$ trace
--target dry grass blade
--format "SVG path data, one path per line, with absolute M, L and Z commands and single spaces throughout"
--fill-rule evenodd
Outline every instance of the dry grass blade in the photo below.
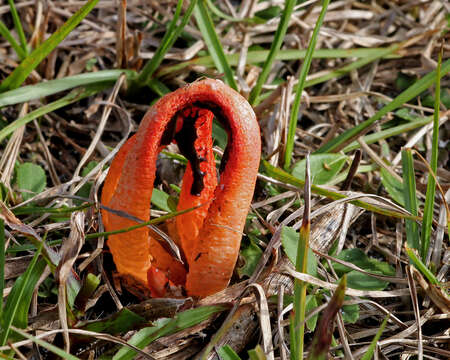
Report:
M 69 328 L 67 320 L 67 292 L 66 283 L 69 276 L 73 270 L 72 267 L 76 260 L 84 242 L 84 219 L 85 215 L 84 212 L 76 212 L 71 215 L 71 229 L 69 237 L 63 244 L 61 251 L 61 259 L 56 270 L 56 274 L 58 281 L 58 304 L 59 316 L 63 332 L 65 344 L 65 351 L 70 353 L 70 342 L 68 330 Z

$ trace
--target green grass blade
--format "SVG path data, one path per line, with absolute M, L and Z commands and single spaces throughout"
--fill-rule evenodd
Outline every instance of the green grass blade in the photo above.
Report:
M 386 325 L 389 318 L 389 315 L 386 317 L 378 330 L 369 347 L 362 357 L 361 360 L 371 360 L 373 356 L 377 343 L 381 336 L 384 330 Z
M 397 47 L 392 46 L 388 48 L 383 47 L 377 48 L 363 48 L 341 49 L 317 49 L 313 54 L 313 58 L 318 59 L 345 58 L 358 58 L 356 59 L 371 58 L 370 62 L 378 58 L 399 58 L 399 55 L 393 53 Z M 214 62 L 212 57 L 208 55 L 168 66 L 163 67 L 156 72 L 155 77 L 162 77 L 171 73 L 180 71 L 190 66 L 198 65 L 208 67 L 214 67 Z M 307 50 L 300 50 L 288 49 L 286 50 L 280 50 L 276 53 L 275 60 L 287 61 L 292 60 L 299 60 L 304 59 Z M 271 50 L 248 50 L 247 63 L 252 64 L 265 63 L 269 56 Z M 235 53 L 233 54 L 226 54 L 226 58 L 230 65 L 235 66 L 238 64 L 240 54 Z
M 145 65 L 136 81 L 136 86 L 141 87 L 150 82 L 151 79 L 155 71 L 159 66 L 163 60 L 166 53 L 173 45 L 176 40 L 179 36 L 190 19 L 195 6 L 198 0 L 192 0 L 189 5 L 181 21 L 180 25 L 176 28 L 176 24 L 179 18 L 182 8 L 183 0 L 178 0 L 177 7 L 174 16 L 159 46 L 152 59 Z
M 194 10 L 194 15 L 196 19 L 199 29 L 202 34 L 204 40 L 208 50 L 218 70 L 222 73 L 224 73 L 225 81 L 229 86 L 236 90 L 238 89 L 237 84 L 233 76 L 233 73 L 230 66 L 214 27 L 214 24 L 211 18 L 206 5 L 205 0 L 198 0 L 197 4 Z
M 214 305 L 210 306 L 204 306 L 184 311 L 179 313 L 172 319 L 162 319 L 154 326 L 142 329 L 135 334 L 129 341 L 129 343 L 139 348 L 143 348 L 152 342 L 163 336 L 169 335 L 188 328 L 208 319 L 213 315 L 228 309 L 228 306 L 220 305 Z M 112 360 L 132 360 L 136 355 L 136 351 L 129 348 L 122 347 L 114 356 Z
M 438 286 L 440 286 L 439 282 L 435 276 L 434 275 L 421 260 L 417 255 L 415 250 L 411 248 L 406 245 L 405 248 L 407 254 L 411 262 L 427 279 L 431 284 Z
M 5 286 L 5 250 L 6 252 L 5 245 L 6 245 L 5 240 L 5 234 L 4 221 L 1 217 L 0 220 L 0 295 L 2 300 L 3 298 L 3 293 Z M 2 321 L 3 303 L 3 299 L 1 302 L 0 300 L 0 324 Z
M 8 0 L 10 7 L 11 14 L 13 19 L 14 25 L 19 37 L 21 47 L 25 56 L 28 54 L 28 50 L 27 43 L 23 29 L 20 19 L 13 0 Z
M 257 106 L 257 100 L 262 89 L 262 87 L 266 82 L 272 67 L 273 62 L 276 58 L 285 36 L 293 10 L 296 0 L 285 0 L 285 7 L 278 26 L 268 55 L 266 60 L 264 60 L 264 65 L 261 73 L 258 78 L 257 82 L 255 86 L 252 90 L 249 97 L 249 103 L 253 106 Z
M 307 50 L 304 61 L 301 67 L 300 73 L 290 117 L 289 124 L 284 161 L 284 170 L 289 170 L 294 146 L 294 142 L 297 125 L 302 93 L 305 86 L 306 77 L 309 71 L 312 60 L 312 56 L 315 48 L 319 31 L 322 24 L 329 4 L 329 0 L 323 0 L 322 8 L 312 34 Z
M 135 71 L 127 70 L 102 70 L 102 71 L 80 74 L 59 79 L 51 80 L 33 85 L 24 86 L 16 89 L 4 92 L 0 94 L 0 107 L 26 102 L 32 100 L 41 98 L 77 87 L 106 82 L 110 82 L 112 86 L 122 73 L 125 73 L 128 79 L 133 79 L 136 75 Z
M 29 301 L 31 301 L 31 295 L 35 285 L 41 275 L 35 265 L 37 264 L 42 249 L 42 245 L 36 252 L 29 266 L 23 275 L 20 276 L 16 281 L 8 297 L 2 314 L 0 338 L 0 346 L 4 346 L 7 342 L 10 334 L 11 325 L 23 325 L 21 311 L 26 310 L 26 316 L 28 313 Z M 40 266 L 43 270 L 45 266 L 45 262 L 43 262 L 44 267 Z
M 13 331 L 17 333 L 23 337 L 33 341 L 35 343 L 52 352 L 57 355 L 63 359 L 72 360 L 79 360 L 79 358 L 70 354 L 59 348 L 41 339 L 35 337 L 27 333 L 26 332 L 16 328 L 13 328 Z
M 242 360 L 238 355 L 232 348 L 232 347 L 228 345 L 223 345 L 217 352 L 221 360 Z
M 311 347 L 307 360 L 324 360 L 328 359 L 328 351 L 333 339 L 334 322 L 337 314 L 343 305 L 345 297 L 345 292 L 347 285 L 347 274 L 345 274 L 340 280 L 339 284 L 334 293 L 327 306 L 324 310 L 317 325 Z
M 0 35 L 2 35 L 10 44 L 14 50 L 17 54 L 20 60 L 22 60 L 26 57 L 26 53 L 20 46 L 9 30 L 6 26 L 1 20 L 0 22 Z
M 292 357 L 299 360 L 303 359 L 305 326 L 306 300 L 306 296 L 307 284 L 299 279 L 295 279 L 294 286 L 294 316 L 295 348 L 296 350 Z M 305 208 L 302 225 L 300 229 L 300 233 L 297 251 L 296 264 L 296 269 L 298 272 L 307 273 L 307 265 L 310 231 L 310 206 L 309 208 L 310 199 L 305 199 Z M 310 194 L 309 179 L 305 185 L 305 194 Z M 309 170 L 307 170 L 307 179 L 309 176 Z M 307 166 L 309 169 L 309 161 L 307 161 Z
M 428 178 L 425 203 L 423 217 L 421 236 L 421 245 L 420 250 L 422 259 L 425 261 L 429 250 L 433 218 L 433 211 L 435 202 L 436 184 L 436 180 L 434 176 L 429 175 Z M 430 168 L 435 175 L 437 171 L 439 144 L 439 125 L 440 103 L 440 83 L 442 59 L 442 47 L 439 56 L 438 63 L 436 71 L 437 73 L 436 77 L 435 96 L 433 123 L 432 148 L 430 163 Z
M 436 69 L 426 75 L 400 94 L 387 105 L 385 106 L 370 118 L 357 126 L 343 133 L 326 144 L 316 151 L 316 153 L 334 152 L 338 151 L 349 142 L 366 133 L 375 122 L 379 120 L 388 113 L 403 105 L 405 103 L 417 96 L 431 86 L 435 80 L 437 72 Z M 450 60 L 443 63 L 440 76 L 443 76 L 450 72 Z
M 90 0 L 81 8 L 44 42 L 25 58 L 22 62 L 0 85 L 0 91 L 4 91 L 17 88 L 23 83 L 31 72 L 39 65 L 41 61 L 49 55 L 67 36 L 89 13 L 95 6 L 99 0 Z
M 426 117 L 417 121 L 413 121 L 387 129 L 379 131 L 375 133 L 367 135 L 363 137 L 364 142 L 369 145 L 388 138 L 394 136 L 406 133 L 420 127 L 424 126 L 433 121 L 433 117 Z M 356 149 L 360 148 L 360 144 L 355 141 L 343 148 L 342 151 L 345 152 L 349 152 Z
M 48 113 L 95 94 L 109 86 L 109 82 L 108 84 L 100 84 L 92 85 L 82 89 L 77 89 L 62 98 L 55 101 L 39 108 L 27 114 L 23 117 L 16 120 L 0 130 L 0 141 L 1 141 L 20 127 L 35 119 Z
M 418 206 L 416 192 L 415 172 L 414 171 L 412 153 L 411 149 L 404 149 L 402 152 L 403 185 L 403 194 L 405 203 L 405 207 L 412 215 L 418 215 Z M 418 224 L 413 220 L 406 219 L 405 222 L 407 242 L 408 245 L 413 248 L 419 250 L 419 231 Z
M 265 169 L 265 173 L 275 179 L 295 186 L 300 187 L 304 186 L 304 180 L 299 179 L 279 168 L 275 167 L 263 159 L 262 163 Z M 415 220 L 421 219 L 419 218 L 421 217 L 408 215 L 393 211 L 379 207 L 373 205 L 361 200 L 353 200 L 349 202 L 354 205 L 365 209 L 369 211 L 392 217 L 401 218 L 409 218 Z M 323 187 L 312 184 L 311 189 L 312 193 L 326 197 L 330 199 L 335 200 L 343 199 L 346 197 L 344 194 L 335 192 L 327 189 Z

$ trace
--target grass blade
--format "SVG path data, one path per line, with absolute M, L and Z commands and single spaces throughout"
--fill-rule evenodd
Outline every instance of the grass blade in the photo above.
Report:
M 326 360 L 328 357 L 328 352 L 332 339 L 335 317 L 343 305 L 345 297 L 345 292 L 347 285 L 347 275 L 345 274 L 341 279 L 337 288 L 324 311 L 319 321 L 316 329 L 311 347 L 311 350 L 308 356 L 308 360 Z
M 369 119 L 361 123 L 355 127 L 343 133 L 326 144 L 317 150 L 316 153 L 334 152 L 338 151 L 349 142 L 366 133 L 375 122 L 379 120 L 388 113 L 396 109 L 420 94 L 433 84 L 438 71 L 434 70 L 426 75 L 400 94 L 387 105 L 385 106 Z M 447 60 L 442 66 L 440 77 L 446 75 L 450 70 L 450 60 Z
M 264 65 L 261 73 L 258 78 L 257 82 L 255 86 L 252 90 L 249 97 L 249 103 L 253 106 L 257 106 L 257 100 L 261 91 L 262 87 L 266 82 L 272 67 L 273 62 L 276 58 L 285 36 L 293 10 L 296 0 L 285 0 L 285 7 L 278 26 L 270 49 L 267 57 L 264 61 Z
M 418 215 L 418 209 L 416 191 L 415 174 L 413 164 L 412 152 L 411 149 L 404 149 L 402 152 L 403 183 L 403 192 L 405 207 L 411 214 Z M 417 250 L 419 249 L 419 231 L 418 224 L 413 220 L 405 219 L 406 234 L 407 240 L 407 244 L 411 247 Z
M 5 240 L 5 236 L 4 221 L 1 217 L 0 220 L 0 295 L 3 300 L 3 293 L 5 285 L 5 250 L 6 252 L 5 244 L 6 246 Z M 4 300 L 0 301 L 0 321 L 1 323 L 3 308 L 3 301 Z
M 20 60 L 22 60 L 26 57 L 26 53 L 20 46 L 9 30 L 6 26 L 1 20 L 0 23 L 0 33 L 10 44 L 15 51 L 18 56 Z
M 23 60 L 21 64 L 0 84 L 0 91 L 4 91 L 17 88 L 25 81 L 28 76 L 39 64 L 42 60 L 50 54 L 67 36 L 89 13 L 95 6 L 99 0 L 90 0 L 81 8 L 54 33 L 44 42 Z
M 177 7 L 174 16 L 157 50 L 152 58 L 143 68 L 134 86 L 141 87 L 149 83 L 155 71 L 159 66 L 163 60 L 166 53 L 173 45 L 176 40 L 179 36 L 190 19 L 192 13 L 197 2 L 197 0 L 192 0 L 189 5 L 181 21 L 180 25 L 176 28 L 176 22 L 177 22 L 181 12 L 183 0 L 178 0 Z
M 438 286 L 440 286 L 439 282 L 435 276 L 434 275 L 421 260 L 417 255 L 415 250 L 405 245 L 405 250 L 411 262 L 427 279 L 431 284 Z
M 307 265 L 310 231 L 310 206 L 311 198 L 310 175 L 310 167 L 309 154 L 306 159 L 304 196 L 305 200 L 304 211 L 302 225 L 300 229 L 300 233 L 297 251 L 296 264 L 296 269 L 298 272 L 307 273 Z M 295 279 L 294 286 L 294 326 L 293 326 L 295 334 L 295 353 L 291 353 L 291 357 L 295 359 L 303 359 L 304 342 L 305 322 L 306 300 L 306 294 L 307 284 L 299 279 Z
M 4 346 L 8 340 L 12 324 L 20 327 L 24 327 L 24 316 L 27 316 L 29 305 L 31 301 L 31 297 L 34 287 L 46 265 L 45 261 L 39 262 L 39 268 L 37 267 L 38 261 L 42 248 L 42 245 L 36 252 L 29 266 L 23 275 L 18 278 L 14 284 L 13 288 L 7 299 L 1 319 L 0 346 Z M 22 314 L 23 310 L 27 313 Z
M 262 164 L 264 165 L 265 171 L 267 175 L 272 177 L 277 180 L 299 187 L 304 186 L 305 183 L 304 180 L 299 179 L 279 168 L 275 167 L 263 159 Z M 413 216 L 375 206 L 364 201 L 358 200 L 353 200 L 348 203 L 350 203 L 370 211 L 388 216 L 399 218 L 409 218 L 415 220 L 421 219 L 417 216 Z M 326 188 L 312 184 L 311 186 L 311 190 L 314 194 L 324 196 L 328 198 L 333 200 L 337 200 L 346 198 L 346 195 L 326 189 Z
M 169 335 L 195 325 L 209 318 L 213 315 L 228 309 L 228 306 L 220 305 L 212 305 L 210 306 L 204 306 L 184 311 L 179 313 L 172 319 L 162 319 L 158 321 L 156 326 L 144 328 L 138 332 L 130 339 L 129 343 L 139 348 L 143 348 L 152 342 L 163 336 Z M 122 347 L 113 358 L 115 360 L 130 360 L 134 358 L 136 354 L 136 351 L 129 348 Z
M 389 315 L 386 317 L 378 330 L 369 347 L 362 357 L 361 360 L 371 360 L 373 356 L 377 343 L 381 336 L 384 330 L 386 325 L 389 318 Z
M 228 85 L 237 91 L 237 84 L 233 76 L 233 73 L 226 57 L 220 41 L 214 28 L 214 24 L 211 18 L 206 5 L 205 0 L 199 0 L 194 10 L 194 15 L 196 19 L 199 29 L 201 32 L 206 45 L 217 68 L 222 73 L 224 73 L 225 80 Z
M 70 354 L 59 348 L 41 339 L 35 337 L 21 330 L 14 327 L 13 326 L 13 331 L 17 333 L 23 337 L 33 341 L 35 343 L 52 352 L 60 357 L 64 359 L 71 360 L 79 360 L 79 358 Z
M 301 67 L 298 83 L 290 117 L 286 146 L 284 162 L 284 169 L 288 171 L 292 159 L 292 155 L 294 147 L 294 142 L 297 125 L 302 93 L 305 86 L 306 77 L 309 71 L 312 60 L 312 56 L 315 48 L 319 31 L 322 24 L 329 4 L 329 0 L 324 0 L 323 3 L 322 8 L 315 26 L 306 52 L 304 61 Z
M 25 55 L 25 57 L 28 53 L 27 43 L 23 29 L 20 19 L 13 0 L 8 0 L 9 6 L 10 4 L 10 9 L 14 24 L 16 30 L 18 34 L 21 47 Z
M 39 117 L 53 111 L 73 103 L 84 98 L 95 94 L 101 91 L 107 87 L 110 87 L 108 82 L 105 86 L 104 82 L 103 84 L 98 84 L 92 85 L 82 89 L 78 89 L 71 92 L 65 96 L 49 104 L 43 106 L 29 113 L 17 120 L 6 126 L 0 130 L 0 142 L 6 137 L 11 134 L 17 129 L 22 126 Z
M 223 345 L 217 352 L 221 360 L 241 360 L 241 359 L 235 351 L 228 345 Z
M 421 244 L 420 251 L 423 261 L 425 261 L 429 249 L 433 218 L 433 212 L 435 201 L 436 185 L 436 181 L 435 177 L 429 174 L 428 179 L 422 225 L 421 238 Z M 439 121 L 440 99 L 440 82 L 442 59 L 443 48 L 441 47 L 438 60 L 435 91 L 435 98 L 434 111 L 433 124 L 432 147 L 430 165 L 432 172 L 436 175 L 437 168 L 439 145 Z
M 374 48 L 333 49 L 317 49 L 312 55 L 314 59 L 349 58 L 355 58 L 360 59 L 371 58 L 370 62 L 378 58 L 397 58 L 401 56 L 392 53 L 399 47 L 397 46 Z M 177 72 L 191 66 L 198 65 L 208 67 L 214 66 L 214 62 L 211 56 L 208 55 L 161 68 L 155 75 L 157 77 L 162 77 L 173 72 Z M 283 61 L 304 59 L 307 50 L 301 50 L 287 49 L 278 51 L 275 56 L 275 60 L 279 60 Z M 270 50 L 248 50 L 247 63 L 254 64 L 266 62 L 270 54 Z M 239 53 L 225 55 L 229 64 L 233 66 L 237 66 L 239 59 Z
M 23 86 L 19 88 L 5 92 L 0 94 L 0 107 L 26 102 L 32 100 L 41 98 L 74 88 L 80 86 L 86 86 L 91 84 L 95 84 L 109 82 L 113 85 L 122 73 L 125 73 L 128 79 L 133 79 L 136 75 L 135 71 L 127 70 L 102 70 L 102 71 L 80 74 L 59 79 L 51 80 L 33 85 Z

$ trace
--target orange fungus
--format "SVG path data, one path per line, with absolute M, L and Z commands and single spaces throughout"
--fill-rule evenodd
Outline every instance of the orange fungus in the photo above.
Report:
M 111 164 L 102 194 L 102 203 L 112 209 L 124 211 L 144 221 L 148 221 L 150 217 L 150 204 L 155 177 L 157 157 L 160 151 L 171 142 L 177 143 L 181 153 L 189 160 L 183 179 L 178 210 L 201 206 L 176 218 L 173 227 L 186 262 L 184 265 L 178 261 L 156 240 L 151 237 L 146 227 L 109 237 L 108 244 L 118 271 L 125 278 L 129 279 L 133 285 L 148 291 L 154 297 L 165 296 L 168 289 L 175 285 L 184 287 L 188 295 L 203 297 L 224 289 L 228 284 L 237 259 L 246 216 L 253 194 L 259 163 L 261 146 L 259 129 L 253 109 L 242 96 L 218 80 L 206 79 L 191 84 L 166 95 L 151 107 L 144 117 L 136 134 L 125 143 Z M 217 175 L 212 146 L 212 122 L 214 115 L 228 131 L 228 143 Z M 105 229 L 111 231 L 135 225 L 134 221 L 103 210 L 102 212 Z

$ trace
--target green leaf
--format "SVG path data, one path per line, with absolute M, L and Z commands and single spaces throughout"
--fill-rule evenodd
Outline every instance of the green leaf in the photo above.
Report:
M 241 360 L 241 359 L 238 355 L 229 345 L 224 345 L 226 346 L 223 346 L 217 351 L 219 356 L 221 360 Z
M 349 288 L 361 290 L 373 290 L 371 291 L 380 290 L 384 290 L 389 284 L 389 282 L 377 279 L 377 278 L 367 275 L 355 270 L 353 270 L 347 273 L 347 284 Z M 376 272 L 371 272 L 374 273 Z
M 223 305 L 216 305 L 214 306 L 205 306 L 187 310 L 178 314 L 172 319 L 161 319 L 156 322 L 154 326 L 142 329 L 135 334 L 129 341 L 130 344 L 142 349 L 160 337 L 172 334 L 195 325 L 209 318 L 213 315 L 229 308 Z M 133 349 L 122 347 L 113 358 L 115 360 L 129 360 L 133 359 L 136 353 Z
M 382 183 L 385 188 L 389 194 L 392 198 L 394 200 L 398 203 L 403 206 L 404 205 L 403 188 L 403 183 L 389 173 L 386 169 L 382 168 L 380 168 L 381 178 Z
M 435 200 L 436 186 L 436 181 L 435 177 L 429 174 L 428 178 L 423 218 L 421 236 L 421 258 L 425 261 L 430 247 L 432 227 Z M 433 126 L 432 145 L 430 163 L 430 171 L 436 174 L 438 162 L 439 140 L 439 125 L 440 103 L 440 77 L 442 61 L 442 50 L 441 48 L 437 69 L 435 93 L 434 115 L 433 120 Z
M 18 88 L 25 80 L 32 71 L 40 64 L 42 60 L 46 58 L 66 37 L 89 13 L 95 6 L 99 0 L 90 0 L 81 8 L 65 23 L 43 43 L 24 59 L 21 63 L 0 85 L 0 91 Z
M 293 228 L 285 226 L 282 230 L 281 235 L 281 242 L 284 250 L 291 262 L 295 265 L 297 254 L 297 248 L 299 240 L 299 233 L 294 230 Z M 310 248 L 308 248 L 308 252 L 307 269 L 307 273 L 312 276 L 318 277 L 317 266 L 317 260 L 314 254 Z
M 214 24 L 210 16 L 206 5 L 205 0 L 198 0 L 196 7 L 194 9 L 194 13 L 200 32 L 201 32 L 207 48 L 219 72 L 224 73 L 226 83 L 231 87 L 236 90 L 238 89 L 237 84 L 233 76 L 233 73 L 226 57 L 219 38 L 216 33 Z
M 369 347 L 366 352 L 365 352 L 361 358 L 361 360 L 371 360 L 375 351 L 377 343 L 381 336 L 384 330 L 386 325 L 389 318 L 389 315 L 387 315 L 377 332 Z
M 74 356 L 55 346 L 41 339 L 35 337 L 19 329 L 15 329 L 14 331 L 25 338 L 32 340 L 33 342 L 55 354 L 63 359 L 70 360 L 78 360 L 80 359 L 75 356 Z
M 348 158 L 346 155 L 338 154 L 312 154 L 310 157 L 310 166 L 312 183 L 316 185 L 323 185 L 332 181 L 342 169 Z M 304 159 L 294 164 L 292 171 L 292 175 L 302 180 L 305 180 L 305 166 L 306 160 Z
M 4 222 L 3 218 L 0 218 L 0 296 L 1 294 L 3 300 L 3 293 L 5 286 L 5 251 L 6 247 L 5 240 L 5 235 Z M 3 305 L 3 301 L 4 300 L 0 301 L 0 324 L 2 320 Z
M 23 200 L 27 200 L 31 198 L 45 189 L 46 185 L 46 175 L 44 170 L 41 166 L 31 163 L 23 163 L 18 166 L 16 170 L 16 179 L 17 185 L 22 195 Z
M 176 23 L 180 15 L 182 7 L 183 0 L 178 0 L 177 7 L 174 16 L 159 46 L 151 60 L 145 64 L 134 86 L 140 87 L 150 82 L 155 71 L 159 66 L 163 60 L 166 53 L 173 45 L 182 32 L 184 28 L 189 21 L 196 4 L 197 0 L 191 0 L 189 5 L 181 21 L 180 25 L 176 28 Z
M 65 96 L 53 102 L 43 106 L 35 110 L 16 120 L 0 130 L 0 141 L 1 141 L 20 127 L 35 119 L 48 113 L 63 107 L 87 97 L 95 94 L 103 90 L 107 87 L 109 83 L 102 83 L 100 84 L 94 84 L 84 88 L 74 90 Z
M 18 56 L 20 60 L 22 60 L 26 57 L 26 53 L 20 46 L 16 40 L 13 36 L 10 31 L 2 21 L 0 21 L 0 35 L 2 35 L 10 44 Z
M 14 25 L 20 41 L 21 47 L 25 55 L 28 53 L 27 43 L 23 29 L 18 12 L 17 11 L 14 2 L 14 0 L 8 0 L 8 2 L 10 6 L 10 11 L 13 19 Z
M 255 348 L 248 351 L 249 359 L 250 360 L 266 360 L 267 358 L 263 350 L 259 344 L 255 346 Z
M 359 305 L 357 304 L 354 304 L 350 305 L 344 305 L 342 308 L 342 314 L 343 320 L 347 323 L 355 323 L 359 318 Z
M 127 309 L 128 308 L 123 308 L 117 313 L 105 319 L 100 320 L 96 321 L 90 322 L 79 327 L 84 330 L 104 333 L 113 334 L 111 335 L 123 333 L 139 328 L 147 322 L 146 319 Z
M 41 98 L 74 88 L 79 86 L 83 86 L 99 84 L 107 84 L 112 87 L 121 74 L 125 74 L 129 80 L 134 78 L 137 74 L 133 71 L 129 70 L 101 70 L 101 71 L 79 74 L 59 79 L 51 80 L 32 85 L 24 86 L 16 89 L 10 90 L 0 94 L 0 107 L 26 102 L 32 100 Z
M 151 203 L 162 210 L 169 212 L 175 211 L 174 210 L 169 204 L 170 195 L 168 194 L 163 191 L 156 188 L 154 188 L 152 194 Z
M 12 325 L 22 328 L 26 328 L 28 324 L 28 313 L 34 288 L 36 284 L 43 272 L 46 265 L 44 260 L 38 260 L 41 252 L 42 246 L 35 254 L 29 266 L 23 275 L 22 275 L 16 280 L 8 297 L 2 313 L 0 337 L 0 346 L 4 346 L 10 337 L 11 324 Z
M 257 105 L 257 100 L 263 86 L 266 82 L 272 68 L 272 65 L 277 56 L 283 42 L 296 1 L 294 0 L 286 0 L 283 13 L 273 39 L 269 52 L 264 60 L 264 65 L 262 70 L 258 78 L 257 82 L 255 86 L 252 90 L 249 97 L 249 102 L 252 106 Z
M 315 295 L 307 295 L 306 298 L 306 306 L 305 310 L 307 314 L 312 311 L 316 309 L 318 305 L 317 299 Z M 310 318 L 306 321 L 306 325 L 310 331 L 314 331 L 315 330 L 318 318 L 318 313 Z
M 253 241 L 250 235 L 250 240 L 248 245 L 243 245 L 240 254 L 244 261 L 244 265 L 237 269 L 238 274 L 241 279 L 244 275 L 245 276 L 251 277 L 256 267 L 263 252 L 259 246 Z
M 437 70 L 434 70 L 415 83 L 399 95 L 370 118 L 349 130 L 346 131 L 326 144 L 316 151 L 316 153 L 321 153 L 334 152 L 336 151 L 345 144 L 353 140 L 357 137 L 365 134 L 375 122 L 379 120 L 388 113 L 396 109 L 417 96 L 431 86 L 435 80 L 437 74 Z M 442 66 L 440 77 L 446 75 L 450 70 L 450 60 L 447 60 Z M 399 46 L 394 46 L 393 48 L 398 47 Z
M 391 276 L 395 275 L 395 271 L 393 267 L 388 264 L 388 263 L 369 258 L 361 249 L 355 248 L 343 250 L 336 258 L 353 264 L 364 270 L 369 272 L 380 273 L 384 275 Z M 333 262 L 333 268 L 339 276 L 352 271 L 352 269 L 344 265 L 337 263 Z
M 418 202 L 416 192 L 415 174 L 411 149 L 404 149 L 402 152 L 403 187 L 403 193 L 405 208 L 407 210 L 413 215 L 418 215 Z M 405 223 L 407 243 L 412 248 L 419 250 L 419 230 L 417 222 L 406 218 Z
M 284 166 L 285 170 L 289 170 L 293 152 L 295 135 L 298 121 L 298 114 L 300 110 L 301 96 L 306 85 L 306 78 L 311 65 L 313 53 L 315 49 L 319 31 L 323 22 L 330 0 L 323 0 L 322 4 L 322 8 L 314 28 L 307 50 L 304 61 L 301 67 L 295 96 L 293 103 L 289 121 L 289 125 L 284 159 Z

